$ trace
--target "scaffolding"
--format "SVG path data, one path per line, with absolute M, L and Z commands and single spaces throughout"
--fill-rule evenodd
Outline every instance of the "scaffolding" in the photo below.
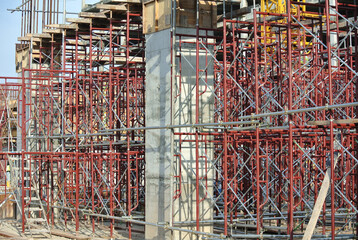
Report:
M 253 10 L 253 17 L 249 21 L 224 19 L 223 29 L 213 30 L 210 37 L 207 33 L 211 30 L 197 28 L 197 33 L 189 36 L 196 51 L 196 63 L 193 67 L 197 78 L 190 94 L 195 95 L 196 126 L 187 131 L 177 133 L 176 144 L 177 171 L 175 175 L 176 193 L 173 202 L 181 197 L 183 167 L 191 167 L 196 185 L 196 203 L 192 210 L 197 212 L 194 221 L 172 223 L 178 226 L 193 225 L 198 232 L 202 227 L 211 223 L 215 230 L 233 238 L 279 238 L 290 239 L 303 236 L 311 217 L 318 208 L 319 215 L 313 225 L 319 229 L 314 237 L 353 238 L 355 229 L 347 230 L 347 226 L 356 222 L 356 145 L 355 141 L 356 111 L 356 68 L 357 12 L 357 5 L 331 0 L 325 4 L 290 1 L 282 11 L 277 10 L 281 4 L 262 11 Z M 188 44 L 188 40 L 183 40 L 183 35 L 178 34 L 178 46 L 173 55 L 178 56 L 176 98 L 184 94 L 185 85 L 182 81 L 182 63 L 188 60 L 180 49 L 183 44 Z M 215 100 L 214 123 L 198 118 L 205 108 L 203 92 L 208 90 L 212 91 Z M 195 152 L 195 165 L 188 163 L 189 159 L 184 159 L 186 145 L 184 141 L 190 141 Z M 207 211 L 200 211 L 206 200 L 215 214 L 208 220 L 203 218 Z M 320 197 L 321 192 L 328 191 L 327 184 L 331 186 L 327 199 Z M 214 84 L 208 83 L 208 76 L 214 74 Z M 213 157 L 207 152 L 211 147 L 214 152 Z
M 146 79 L 146 36 L 161 30 L 160 20 L 153 19 L 154 28 L 146 26 L 142 16 L 146 6 L 139 1 L 107 1 L 87 7 L 77 18 L 67 19 L 68 24 L 49 24 L 39 33 L 32 32 L 22 36 L 18 52 L 28 49 L 29 63 L 22 63 L 21 77 L 0 84 L 0 185 L 7 191 L 7 166 L 11 167 L 11 191 L 21 212 L 22 230 L 36 233 L 41 225 L 47 234 L 58 221 L 68 224 L 74 222 L 78 232 L 82 220 L 88 220 L 95 233 L 100 218 L 108 226 L 112 237 L 116 226 L 121 224 L 128 229 L 126 236 L 131 239 L 133 230 L 139 231 L 145 226 L 153 226 L 177 233 L 181 240 L 195 236 L 207 239 L 291 239 L 295 238 L 352 239 L 358 235 L 357 183 L 358 166 L 356 137 L 358 120 L 357 114 L 358 38 L 357 26 L 358 6 L 349 1 L 331 0 L 324 3 L 308 1 L 262 1 L 261 10 L 253 8 L 248 17 L 234 16 L 237 11 L 225 1 L 197 1 L 195 7 L 196 24 L 185 30 L 182 22 L 175 26 L 178 1 L 173 1 L 171 11 L 170 101 L 171 125 L 147 126 L 145 108 L 151 102 L 146 102 L 146 83 L 152 79 Z M 173 135 L 170 176 L 171 186 L 171 222 L 146 222 L 146 168 L 150 167 L 145 147 L 148 130 L 170 130 Z M 216 4 L 220 5 L 221 23 L 203 25 L 199 12 L 216 9 Z

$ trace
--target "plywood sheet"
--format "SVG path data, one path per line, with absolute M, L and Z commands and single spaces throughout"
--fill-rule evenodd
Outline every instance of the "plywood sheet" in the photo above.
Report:
M 172 12 L 171 0 L 144 0 L 143 5 L 144 29 L 144 34 L 153 33 L 165 29 L 170 28 L 171 24 Z M 181 27 L 196 28 L 196 1 L 190 0 L 176 0 L 176 26 Z M 209 2 L 200 0 L 199 4 L 199 26 L 203 28 L 216 28 L 217 18 L 217 7 L 215 2 Z
M 27 48 L 23 48 L 25 49 L 18 50 L 16 53 L 16 72 L 18 73 L 22 72 L 22 69 L 29 68 L 29 49 Z
M 171 24 L 171 2 L 167 0 L 158 0 L 157 3 L 157 9 L 158 31 L 165 29 L 170 28 Z
M 156 31 L 156 13 L 155 9 L 156 1 L 152 1 L 144 3 L 143 4 L 143 28 L 144 34 L 146 34 L 151 33 Z

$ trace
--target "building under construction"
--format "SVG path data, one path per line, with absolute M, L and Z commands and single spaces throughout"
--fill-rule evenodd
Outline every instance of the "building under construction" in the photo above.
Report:
M 16 45 L 16 69 L 19 77 L 0 77 L 0 215 L 3 219 L 0 228 L 0 235 L 11 238 L 102 239 L 358 239 L 358 2 L 353 0 L 102 0 L 95 4 L 85 5 L 77 16 L 69 15 L 65 0 L 21 0 L 15 14 L 21 17 L 21 34 Z

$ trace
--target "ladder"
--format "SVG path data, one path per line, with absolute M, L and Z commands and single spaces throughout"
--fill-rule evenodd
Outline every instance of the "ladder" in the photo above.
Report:
M 25 229 L 25 224 L 29 231 L 31 236 L 38 235 L 43 235 L 51 239 L 51 234 L 50 227 L 47 220 L 47 215 L 40 196 L 39 191 L 40 193 L 39 187 L 38 189 L 39 184 L 36 172 L 38 172 L 40 167 L 36 167 L 35 163 L 31 163 L 30 159 L 24 159 L 22 165 L 22 170 L 23 174 L 22 179 L 22 215 L 22 224 L 23 232 Z

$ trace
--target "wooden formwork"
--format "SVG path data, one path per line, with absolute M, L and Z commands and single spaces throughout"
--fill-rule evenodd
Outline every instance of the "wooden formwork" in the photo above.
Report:
M 143 3 L 143 22 L 144 34 L 156 32 L 165 29 L 170 28 L 172 20 L 172 10 L 173 8 L 171 0 L 145 0 Z M 185 27 L 192 28 L 196 27 L 196 18 L 197 6 L 196 1 L 190 0 L 176 0 L 176 27 Z M 200 0 L 199 3 L 199 27 L 204 28 L 216 28 L 217 16 L 217 6 L 215 2 L 212 2 Z

